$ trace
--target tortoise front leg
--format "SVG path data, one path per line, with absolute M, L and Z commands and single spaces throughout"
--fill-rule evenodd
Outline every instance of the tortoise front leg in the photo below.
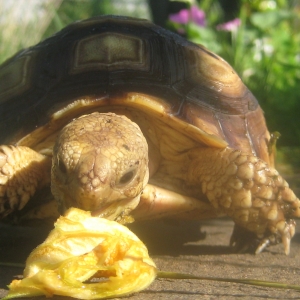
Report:
M 0 148 L 0 219 L 6 216 L 10 213 L 17 210 L 21 210 L 38 189 L 50 183 L 50 179 L 51 159 L 25 146 L 12 146 L 2 145 Z
M 195 198 L 183 195 L 157 186 L 151 184 L 147 184 L 141 194 L 139 204 L 136 209 L 131 212 L 131 214 L 135 220 L 146 220 L 166 217 L 180 219 L 209 219 L 218 217 L 221 215 L 219 211 L 215 210 L 210 203 L 207 203 Z
M 187 173 L 187 182 L 194 184 L 201 184 L 202 191 L 208 198 L 216 209 L 220 209 L 233 219 L 236 224 L 245 228 L 250 231 L 255 233 L 262 241 L 257 252 L 260 252 L 268 242 L 269 238 L 275 239 L 280 236 L 284 245 L 286 254 L 289 254 L 289 249 L 290 241 L 295 232 L 295 222 L 291 218 L 300 216 L 300 201 L 289 187 L 287 183 L 278 173 L 275 169 L 271 168 L 263 161 L 255 156 L 243 153 L 241 151 L 228 148 L 222 149 L 201 148 L 191 150 L 189 154 L 191 161 Z

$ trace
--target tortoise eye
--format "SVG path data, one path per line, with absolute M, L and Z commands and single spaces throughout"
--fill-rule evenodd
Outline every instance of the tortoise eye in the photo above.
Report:
M 67 172 L 67 168 L 65 164 L 62 160 L 58 159 L 58 167 L 61 172 L 61 173 L 66 174 Z
M 132 170 L 128 172 L 123 175 L 120 179 L 118 183 L 118 185 L 124 185 L 130 182 L 133 178 L 135 174 L 134 170 Z

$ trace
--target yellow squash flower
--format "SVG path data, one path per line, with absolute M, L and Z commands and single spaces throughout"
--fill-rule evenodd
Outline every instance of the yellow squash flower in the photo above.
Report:
M 10 291 L 4 299 L 44 295 L 48 297 L 54 295 L 60 295 L 83 299 L 97 299 L 110 298 L 127 295 L 144 289 L 150 285 L 156 277 L 157 271 L 155 264 L 149 256 L 146 246 L 128 229 L 116 222 L 96 217 L 92 217 L 90 212 L 72 208 L 67 211 L 65 215 L 60 217 L 55 224 L 55 228 L 50 233 L 45 242 L 38 246 L 27 258 L 23 280 L 13 280 L 9 287 Z

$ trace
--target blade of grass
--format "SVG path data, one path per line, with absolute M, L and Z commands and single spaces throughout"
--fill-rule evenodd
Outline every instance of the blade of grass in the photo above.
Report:
M 212 281 L 216 281 L 227 282 L 244 284 L 256 286 L 270 287 L 272 288 L 287 289 L 300 290 L 300 286 L 298 285 L 289 284 L 276 282 L 259 280 L 253 279 L 242 279 L 224 278 L 214 277 L 200 276 L 196 276 L 188 274 L 171 272 L 158 271 L 157 276 L 157 278 L 179 279 L 205 280 Z
M 25 264 L 19 263 L 4 262 L 0 262 L 0 266 L 9 267 L 21 268 L 25 268 Z

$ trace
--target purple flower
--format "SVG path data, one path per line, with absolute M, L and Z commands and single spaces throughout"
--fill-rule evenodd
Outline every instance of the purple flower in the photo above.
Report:
M 177 23 L 181 24 L 185 24 L 188 23 L 189 19 L 189 11 L 187 9 L 183 9 L 178 12 L 179 13 L 174 14 L 170 14 L 169 19 L 174 22 Z
M 204 11 L 200 10 L 197 6 L 191 6 L 191 10 L 190 8 L 191 14 L 191 18 L 193 22 L 200 26 L 203 26 L 203 28 L 206 24 L 205 19 L 205 15 Z
M 233 31 L 237 29 L 241 24 L 241 20 L 239 18 L 235 18 L 237 19 L 234 19 L 225 23 L 217 25 L 216 27 L 218 30 L 227 31 Z
M 178 12 L 179 13 L 174 14 L 170 14 L 169 19 L 174 22 L 181 24 L 186 24 L 190 21 L 194 22 L 195 23 L 200 26 L 205 26 L 205 15 L 204 11 L 200 10 L 197 6 L 193 5 L 190 9 L 183 9 Z

